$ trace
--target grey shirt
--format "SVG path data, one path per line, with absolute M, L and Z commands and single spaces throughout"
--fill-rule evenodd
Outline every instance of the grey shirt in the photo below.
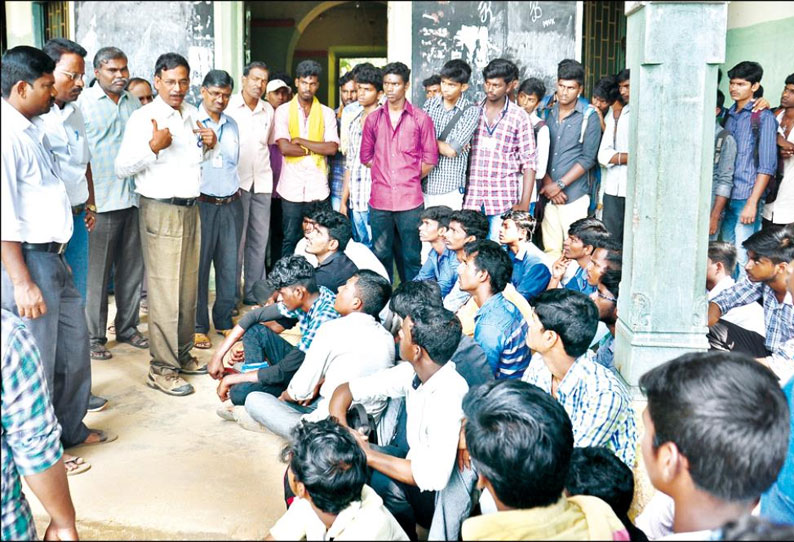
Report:
M 712 205 L 714 200 L 715 196 L 723 196 L 730 199 L 733 186 L 733 181 L 734 165 L 737 153 L 737 147 L 735 139 L 730 133 L 716 122 L 715 131 L 715 151 L 713 171 L 712 198 Z M 719 156 L 717 156 L 717 150 L 716 146 L 719 135 L 722 130 L 725 131 Z
M 577 162 L 587 172 L 564 189 L 567 199 L 566 204 L 570 204 L 588 193 L 591 179 L 596 161 L 601 138 L 601 128 L 599 118 L 593 109 L 577 100 L 573 112 L 559 123 L 559 104 L 554 105 L 546 121 L 549 131 L 550 138 L 549 161 L 549 174 L 554 181 L 560 180 Z M 584 133 L 582 129 L 585 122 Z

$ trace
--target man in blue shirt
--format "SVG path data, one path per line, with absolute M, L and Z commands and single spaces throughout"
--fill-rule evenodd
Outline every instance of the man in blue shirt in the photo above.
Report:
M 502 222 L 499 235 L 499 241 L 504 247 L 513 265 L 511 282 L 518 292 L 531 303 L 538 294 L 545 291 L 551 278 L 551 271 L 544 261 L 545 254 L 530 241 L 537 224 L 533 216 L 528 211 L 508 211 L 502 215 Z
M 602 221 L 593 218 L 583 218 L 572 223 L 568 231 L 568 235 L 563 244 L 563 254 L 552 266 L 552 277 L 548 285 L 549 290 L 562 287 L 589 295 L 596 289 L 594 285 L 589 284 L 587 278 L 587 269 L 595 248 L 603 246 L 610 235 Z M 571 276 L 569 269 L 573 263 L 575 270 Z
M 430 207 L 424 210 L 420 216 L 421 222 L 419 226 L 419 233 L 420 241 L 430 243 L 431 249 L 422 267 L 413 281 L 432 280 L 438 282 L 441 289 L 442 298 L 447 296 L 457 281 L 457 273 L 458 261 L 455 251 L 447 247 L 444 235 L 449 227 L 450 218 L 453 212 L 451 208 L 443 205 Z
M 474 338 L 483 350 L 496 378 L 521 378 L 530 361 L 530 352 L 526 342 L 528 326 L 517 307 L 503 297 L 502 292 L 509 281 L 512 273 L 512 264 L 506 252 L 495 242 L 488 240 L 479 240 L 465 245 L 465 254 L 458 270 L 461 289 L 471 294 L 475 299 L 479 308 L 475 316 L 475 325 Z
M 202 102 L 198 116 L 202 125 L 213 130 L 217 134 L 218 144 L 206 154 L 201 165 L 201 181 L 199 203 L 201 234 L 198 293 L 194 342 L 196 348 L 205 349 L 212 347 L 209 337 L 208 292 L 210 266 L 214 265 L 216 298 L 212 311 L 212 320 L 217 331 L 222 334 L 234 327 L 231 311 L 235 306 L 236 265 L 239 242 L 242 233 L 243 219 L 239 178 L 237 170 L 240 138 L 237 123 L 223 112 L 228 105 L 233 89 L 233 78 L 224 70 L 211 70 L 205 77 L 201 88 Z

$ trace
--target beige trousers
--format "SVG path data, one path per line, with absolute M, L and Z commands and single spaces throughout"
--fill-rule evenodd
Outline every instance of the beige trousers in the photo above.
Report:
M 556 205 L 550 202 L 545 207 L 543 220 L 541 225 L 545 252 L 558 259 L 562 253 L 563 243 L 569 228 L 572 223 L 587 216 L 590 200 L 589 195 L 584 195 L 572 203 L 561 205 Z

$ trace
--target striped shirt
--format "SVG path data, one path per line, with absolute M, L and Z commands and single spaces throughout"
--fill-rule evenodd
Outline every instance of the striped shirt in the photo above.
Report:
M 28 503 L 22 491 L 20 476 L 28 476 L 40 473 L 50 468 L 59 461 L 63 453 L 60 441 L 61 429 L 55 416 L 41 363 L 39 351 L 32 336 L 22 321 L 4 308 L 2 314 L 2 429 L 0 433 L 0 446 L 2 450 L 2 540 L 36 540 L 36 531 Z
M 300 351 L 307 352 L 319 328 L 324 322 L 336 319 L 340 317 L 339 313 L 334 309 L 336 295 L 327 288 L 323 286 L 319 286 L 320 294 L 307 313 L 300 309 L 290 310 L 281 302 L 278 303 L 278 307 L 281 314 L 286 317 L 298 319 L 302 336 L 300 341 L 297 346 Z
M 757 174 L 775 175 L 777 167 L 777 149 L 776 142 L 777 124 L 772 112 L 764 109 L 760 113 L 759 139 L 757 143 L 753 134 L 751 117 L 754 101 L 749 101 L 742 110 L 736 112 L 736 104 L 732 105 L 728 112 L 725 127 L 734 137 L 737 147 L 737 152 L 734 170 L 734 183 L 730 199 L 741 200 L 748 199 L 753 191 Z M 755 155 L 756 144 L 758 146 L 758 164 L 756 168 Z
M 498 215 L 509 209 L 519 201 L 522 195 L 523 173 L 527 168 L 535 170 L 536 166 L 536 148 L 533 128 L 526 112 L 506 98 L 505 105 L 499 117 L 493 126 L 489 126 L 483 102 L 481 106 L 483 110 L 472 141 L 471 161 L 468 187 L 464 202 L 464 209 L 479 210 L 483 208 L 486 215 Z
M 479 309 L 474 317 L 475 323 L 474 338 L 483 350 L 496 378 L 521 378 L 529 363 L 530 357 L 530 352 L 526 342 L 528 327 L 526 321 L 517 307 L 507 300 L 501 292 L 488 299 Z
M 461 110 L 463 113 L 444 141 L 455 150 L 458 155 L 452 158 L 439 154 L 439 161 L 436 167 L 428 174 L 423 192 L 428 195 L 436 195 L 449 193 L 465 187 L 469 151 L 463 149 L 472 139 L 474 132 L 478 125 L 481 113 L 481 109 L 461 96 L 453 107 L 447 110 L 444 105 L 443 97 L 439 95 L 425 103 L 423 108 L 433 121 L 437 136 L 441 135 L 449 123 Z
M 620 376 L 593 361 L 591 351 L 576 359 L 565 375 L 557 388 L 555 398 L 564 408 L 572 423 L 575 447 L 604 446 L 611 450 L 629 467 L 633 469 L 636 451 L 637 435 L 635 415 L 627 389 Z M 548 393 L 552 393 L 552 374 L 541 355 L 537 353 L 532 358 L 522 380 L 539 387 Z
M 358 212 L 367 212 L 369 208 L 369 203 L 372 182 L 370 169 L 362 164 L 359 159 L 361 142 L 363 130 L 363 121 L 364 109 L 360 107 L 350 121 L 346 140 L 348 145 L 345 163 L 346 170 L 350 171 L 349 189 L 350 197 L 349 204 L 351 210 Z
M 132 113 L 141 107 L 139 100 L 127 91 L 123 91 L 117 105 L 108 97 L 98 84 L 84 90 L 77 102 L 84 118 L 86 135 L 88 139 L 91 156 L 91 170 L 94 189 L 95 203 L 98 213 L 124 209 L 139 205 L 133 177 L 120 178 L 115 175 L 115 160 L 120 149 L 127 122 Z

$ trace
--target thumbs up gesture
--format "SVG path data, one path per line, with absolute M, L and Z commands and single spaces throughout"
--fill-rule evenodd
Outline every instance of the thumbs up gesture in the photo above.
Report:
M 156 120 L 152 119 L 153 130 L 152 134 L 152 138 L 149 143 L 151 149 L 156 155 L 161 150 L 170 146 L 172 141 L 172 137 L 168 128 L 158 129 L 158 125 Z
M 213 130 L 204 126 L 201 122 L 197 119 L 196 124 L 198 128 L 193 130 L 194 133 L 199 134 L 203 144 L 209 149 L 213 148 L 217 141 L 217 136 Z

